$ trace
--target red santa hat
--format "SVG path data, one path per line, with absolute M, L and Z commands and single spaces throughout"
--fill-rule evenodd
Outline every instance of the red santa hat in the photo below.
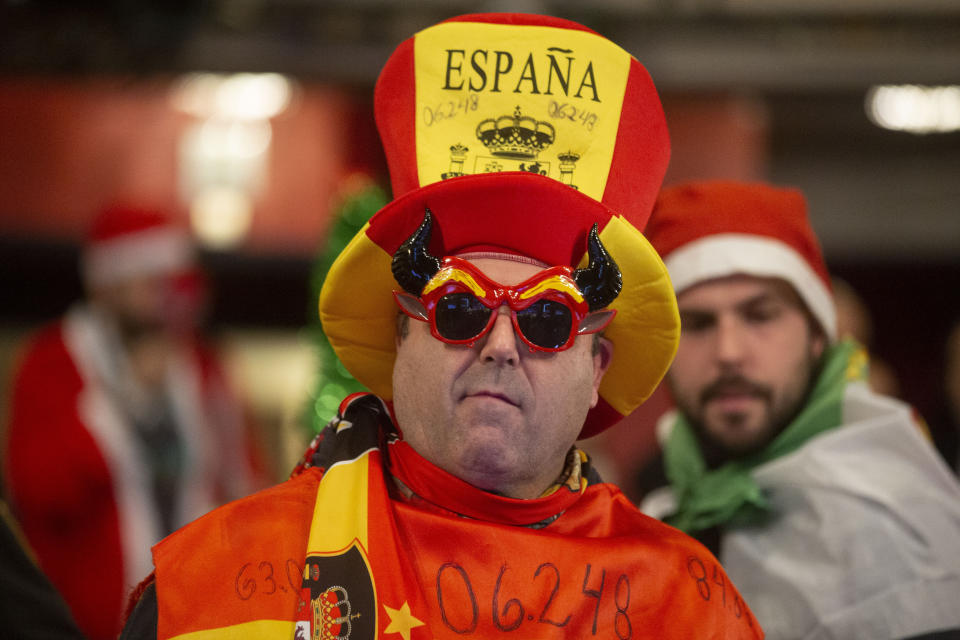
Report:
M 836 339 L 836 312 L 832 298 L 829 274 L 818 241 L 808 220 L 806 200 L 799 190 L 762 184 L 719 181 L 708 181 L 676 185 L 662 190 L 645 234 L 663 258 L 677 293 L 706 280 L 738 274 L 780 278 L 792 285 L 831 341 Z
M 88 287 L 105 286 L 140 276 L 181 273 L 187 271 L 194 265 L 193 244 L 187 231 L 176 225 L 166 214 L 155 210 L 123 206 L 110 206 L 99 213 L 91 226 L 82 252 L 81 265 L 83 280 Z

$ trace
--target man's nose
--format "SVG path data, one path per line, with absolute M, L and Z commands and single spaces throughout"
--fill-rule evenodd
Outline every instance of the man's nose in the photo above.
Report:
M 482 361 L 494 363 L 500 365 L 506 365 L 515 366 L 519 361 L 519 337 L 515 335 L 511 317 L 511 311 L 507 305 L 502 305 L 499 309 L 493 325 L 490 330 L 485 336 L 481 344 L 480 357 Z
M 739 368 L 743 364 L 746 354 L 745 334 L 742 325 L 733 318 L 722 318 L 718 320 L 716 334 L 716 358 L 721 367 L 729 369 Z

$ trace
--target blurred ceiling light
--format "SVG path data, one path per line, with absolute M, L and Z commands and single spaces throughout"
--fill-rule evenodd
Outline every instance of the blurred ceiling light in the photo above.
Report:
M 283 75 L 275 73 L 252 74 L 254 73 L 229 74 L 193 73 L 185 76 L 176 83 L 171 96 L 171 102 L 176 109 L 202 119 L 213 118 L 245 120 L 266 120 L 282 113 L 290 104 L 293 93 L 293 83 Z
M 197 142 L 197 151 L 213 161 L 226 161 L 233 159 L 253 158 L 267 152 L 272 136 L 272 131 L 269 123 L 260 121 L 248 122 L 227 121 L 211 119 L 201 125 Z
M 887 129 L 911 132 L 917 134 L 942 133 L 960 130 L 960 86 L 887 85 L 873 87 L 868 91 L 865 102 L 866 112 L 871 121 L 878 126 Z
M 226 249 L 235 246 L 247 235 L 252 222 L 253 204 L 249 195 L 240 189 L 224 186 L 212 186 L 199 193 L 190 203 L 190 219 L 195 233 L 202 244 L 215 249 Z
M 181 132 L 178 167 L 181 196 L 188 205 L 195 233 L 204 245 L 217 249 L 232 249 L 243 241 L 251 226 L 255 199 L 265 186 L 272 133 L 270 119 L 288 109 L 294 93 L 293 82 L 282 75 L 274 73 L 256 74 L 251 73 L 233 74 L 192 73 L 180 78 L 171 90 L 170 103 L 173 108 L 193 116 L 194 120 Z

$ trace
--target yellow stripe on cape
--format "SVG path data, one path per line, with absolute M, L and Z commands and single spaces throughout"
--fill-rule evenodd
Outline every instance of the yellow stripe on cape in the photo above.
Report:
M 296 624 L 294 620 L 258 620 L 225 627 L 191 632 L 176 636 L 170 640 L 259 640 L 265 638 L 293 638 Z
M 369 450 L 354 460 L 338 463 L 326 470 L 318 488 L 316 504 L 307 546 L 308 554 L 328 554 L 342 551 L 350 546 L 356 540 L 365 551 L 368 547 L 368 492 Z

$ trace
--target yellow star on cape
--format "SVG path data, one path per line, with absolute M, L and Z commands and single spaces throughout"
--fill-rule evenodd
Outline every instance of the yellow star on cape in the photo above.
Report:
M 383 633 L 398 633 L 402 636 L 403 640 L 410 640 L 410 629 L 426 624 L 411 614 L 408 602 L 405 600 L 399 609 L 394 609 L 384 604 L 384 608 L 390 618 L 390 622 Z

